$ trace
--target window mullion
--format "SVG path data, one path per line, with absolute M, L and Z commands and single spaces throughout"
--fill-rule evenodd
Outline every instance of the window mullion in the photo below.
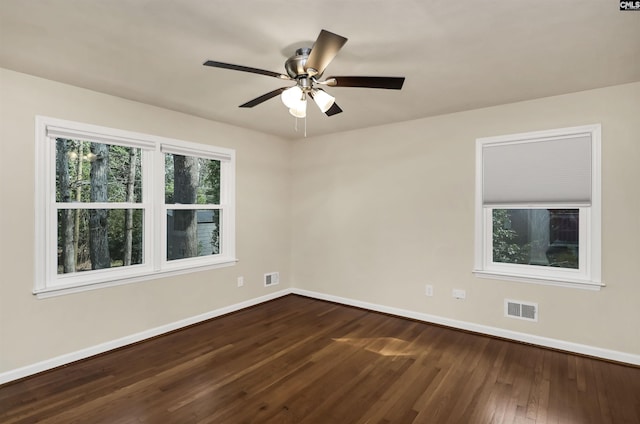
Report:
M 165 170 L 164 155 L 161 151 L 159 144 L 152 155 L 152 160 L 153 168 L 149 170 L 149 178 L 156 182 L 160 182 L 151 186 L 150 195 L 152 195 L 153 213 L 153 218 L 152 222 L 153 228 L 153 234 L 151 242 L 151 249 L 153 261 L 153 267 L 154 271 L 160 271 L 166 257 L 166 240 L 167 236 L 166 221 L 166 211 L 164 204 L 165 192 L 164 194 Z

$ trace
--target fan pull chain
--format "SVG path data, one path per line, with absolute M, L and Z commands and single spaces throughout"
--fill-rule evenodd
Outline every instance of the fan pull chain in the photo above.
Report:
M 302 119 L 304 119 L 304 136 L 306 139 L 307 135 L 307 120 L 306 116 Z M 299 118 L 295 117 L 294 120 L 295 118 L 294 128 L 295 132 L 298 132 L 298 122 Z

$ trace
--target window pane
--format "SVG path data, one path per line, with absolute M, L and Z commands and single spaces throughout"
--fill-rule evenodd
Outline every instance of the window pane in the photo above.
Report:
M 169 204 L 220 204 L 220 161 L 174 154 L 165 154 L 165 202 Z
M 56 138 L 56 202 L 123 202 L 140 203 L 142 198 L 140 148 L 126 147 L 86 141 Z
M 579 269 L 578 257 L 579 249 L 579 209 L 493 209 L 493 261 L 496 262 L 568 268 Z
M 143 209 L 92 209 L 86 210 L 62 209 L 58 211 L 57 235 L 58 266 L 57 273 L 59 274 L 132 265 L 143 263 Z
M 218 254 L 220 251 L 220 210 L 174 210 L 167 210 L 167 260 L 171 260 Z

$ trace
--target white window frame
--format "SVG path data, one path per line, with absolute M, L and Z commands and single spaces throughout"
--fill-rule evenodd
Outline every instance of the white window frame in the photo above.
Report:
M 491 137 L 477 138 L 476 143 L 476 181 L 475 204 L 475 243 L 474 274 L 479 277 L 549 285 L 597 290 L 604 286 L 601 280 L 601 124 L 582 126 Z M 538 142 L 587 135 L 591 138 L 591 200 L 589 204 L 563 203 L 497 204 L 483 205 L 483 149 L 486 147 L 517 143 Z M 494 209 L 579 209 L 579 269 L 562 268 L 493 262 L 493 222 L 492 215 Z
M 36 156 L 35 205 L 35 277 L 33 293 L 41 298 L 124 284 L 167 276 L 234 265 L 237 261 L 235 254 L 235 150 L 190 142 L 42 116 L 36 116 L 35 152 Z M 64 274 L 57 274 L 57 213 L 65 204 L 55 202 L 56 168 L 55 164 L 56 144 L 55 139 L 60 137 L 140 148 L 141 152 L 143 197 L 141 203 L 73 203 L 73 209 L 124 209 L 135 208 L 144 210 L 143 251 L 144 260 L 142 264 L 121 267 Z M 217 209 L 221 211 L 220 234 L 220 254 L 166 261 L 166 211 L 176 206 L 165 203 L 164 183 L 165 179 L 164 158 L 165 152 L 220 160 L 220 205 L 188 205 L 200 209 Z

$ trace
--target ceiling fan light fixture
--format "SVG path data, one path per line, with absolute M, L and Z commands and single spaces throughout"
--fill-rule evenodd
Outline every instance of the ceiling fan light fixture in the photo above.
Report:
M 303 98 L 303 92 L 301 88 L 297 85 L 283 91 L 281 95 L 281 99 L 284 105 L 291 109 L 296 108 Z
M 315 88 L 314 85 L 334 87 L 352 87 L 401 90 L 405 77 L 365 76 L 334 76 L 320 80 L 327 67 L 347 41 L 346 38 L 323 29 L 311 48 L 304 47 L 296 50 L 294 55 L 288 58 L 285 63 L 286 74 L 250 67 L 211 60 L 207 60 L 203 65 L 213 67 L 262 75 L 295 82 L 295 86 L 278 88 L 240 105 L 241 108 L 251 108 L 280 95 L 282 101 L 292 115 L 298 118 L 306 118 L 307 100 L 307 95 L 311 97 L 322 112 L 327 116 L 332 116 L 344 112 L 335 102 L 335 98 L 320 88 Z
M 314 88 L 313 95 L 313 99 L 314 101 L 322 112 L 325 113 L 332 107 L 335 101 L 335 97 L 332 96 L 326 92 L 322 90 L 315 90 Z
M 306 108 L 307 104 L 306 100 L 302 100 L 294 107 L 289 109 L 290 114 L 297 118 L 305 118 L 306 116 Z

